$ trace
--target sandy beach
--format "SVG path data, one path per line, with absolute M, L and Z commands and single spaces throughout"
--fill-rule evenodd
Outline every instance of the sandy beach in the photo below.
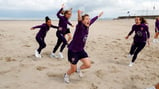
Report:
M 33 26 L 38 25 L 43 23 L 43 21 L 0 21 L 1 26 L 0 29 L 0 89 L 144 89 L 153 85 L 159 82 L 159 43 L 152 43 L 153 38 L 154 34 L 154 20 L 148 20 L 150 30 L 151 34 L 151 45 L 145 47 L 143 51 L 139 55 L 137 60 L 133 67 L 127 67 L 130 61 L 127 57 L 131 44 L 133 40 L 133 35 L 129 40 L 125 40 L 124 36 L 125 37 L 131 29 L 132 24 L 134 24 L 134 20 L 124 19 L 126 20 L 117 20 L 97 21 L 90 29 L 89 37 L 87 41 L 86 50 L 88 53 L 92 62 L 92 66 L 90 70 L 83 70 L 84 76 L 83 78 L 79 78 L 77 74 L 73 74 L 71 77 L 71 83 L 66 85 L 63 81 L 63 76 L 69 67 L 69 63 L 67 60 L 67 47 L 64 51 L 65 60 L 50 58 L 50 55 L 55 44 L 57 39 L 55 34 L 57 29 L 50 29 L 47 35 L 46 40 L 47 46 L 42 52 L 42 58 L 37 60 L 34 56 L 34 50 L 38 48 L 38 45 L 35 39 L 35 36 L 39 29 L 32 31 L 29 29 Z M 57 21 L 53 21 L 53 25 L 57 25 Z M 71 28 L 71 32 L 74 33 L 74 28 Z M 74 25 L 76 25 L 77 21 L 73 21 Z

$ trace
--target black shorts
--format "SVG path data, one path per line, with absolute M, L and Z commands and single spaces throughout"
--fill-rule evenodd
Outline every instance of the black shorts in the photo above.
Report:
M 88 56 L 88 55 L 84 50 L 79 52 L 74 52 L 70 50 L 68 50 L 68 61 L 72 64 L 76 65 L 78 62 L 80 60 L 84 58 L 87 58 Z
M 65 34 L 72 33 L 70 31 L 70 27 L 69 29 L 68 27 L 65 33 Z

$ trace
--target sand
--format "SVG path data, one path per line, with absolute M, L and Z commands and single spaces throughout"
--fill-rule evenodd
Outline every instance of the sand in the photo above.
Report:
M 84 70 L 84 77 L 80 79 L 76 73 L 71 76 L 71 83 L 66 85 L 63 81 L 63 75 L 67 70 L 69 68 L 69 64 L 67 60 L 67 47 L 64 51 L 65 60 L 50 58 L 49 56 L 55 44 L 57 39 L 55 35 L 56 30 L 51 28 L 47 35 L 46 40 L 47 46 L 42 52 L 42 58 L 37 60 L 34 56 L 34 51 L 38 46 L 38 45 L 35 39 L 35 36 L 38 31 L 38 29 L 31 31 L 30 27 L 40 24 L 44 21 L 0 21 L 1 26 L 0 29 L 0 89 L 144 89 L 153 85 L 159 82 L 159 66 L 158 68 L 159 62 L 159 44 L 152 43 L 152 41 L 154 34 L 154 20 L 148 20 L 150 28 L 151 35 L 151 45 L 146 47 L 140 54 L 134 66 L 132 67 L 127 67 L 130 61 L 127 57 L 132 41 L 133 36 L 128 40 L 123 39 L 127 35 L 131 28 L 132 24 L 134 24 L 134 20 L 110 20 L 106 21 L 98 21 L 90 28 L 90 32 L 86 47 L 88 53 L 92 62 L 92 67 L 88 70 Z M 57 21 L 53 21 L 53 24 L 57 25 Z M 74 30 L 72 27 L 71 31 L 74 32 Z M 76 21 L 72 23 L 76 24 Z

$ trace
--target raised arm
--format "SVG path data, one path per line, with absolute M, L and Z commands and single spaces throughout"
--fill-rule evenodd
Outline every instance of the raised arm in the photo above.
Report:
M 91 19 L 90 24 L 91 25 L 100 17 L 104 14 L 103 13 L 102 11 L 99 15 Z
M 78 10 L 78 21 L 82 21 L 82 19 L 81 15 L 83 12 L 84 11 Z
M 62 8 L 58 11 L 57 16 L 59 18 L 63 17 L 60 15 L 63 10 L 64 6 L 64 4 L 62 4 Z

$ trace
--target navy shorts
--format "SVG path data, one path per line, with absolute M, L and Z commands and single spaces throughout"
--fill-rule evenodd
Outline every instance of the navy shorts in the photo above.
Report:
M 68 61 L 72 64 L 76 65 L 78 62 L 80 60 L 84 58 L 87 58 L 88 56 L 88 55 L 84 50 L 79 52 L 74 52 L 70 50 L 68 50 Z
M 70 31 L 70 27 L 69 29 L 68 27 L 65 34 L 72 33 Z

